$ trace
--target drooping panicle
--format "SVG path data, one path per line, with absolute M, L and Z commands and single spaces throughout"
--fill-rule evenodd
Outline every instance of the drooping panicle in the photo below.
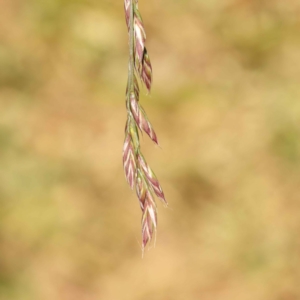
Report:
M 154 173 L 145 160 L 141 152 L 140 144 L 139 133 L 144 131 L 154 143 L 158 144 L 157 136 L 144 110 L 139 102 L 140 93 L 138 79 L 144 84 L 148 92 L 150 92 L 152 83 L 152 68 L 150 59 L 145 45 L 146 41 L 146 34 L 142 18 L 138 9 L 138 0 L 124 0 L 125 18 L 129 35 L 129 56 L 128 79 L 126 93 L 127 122 L 125 129 L 125 140 L 123 148 L 123 164 L 126 178 L 131 188 L 135 188 L 142 212 L 142 248 L 144 249 L 151 240 L 156 231 L 157 223 L 157 217 L 156 204 L 154 198 L 155 195 L 162 200 L 163 204 L 167 204 L 163 191 Z

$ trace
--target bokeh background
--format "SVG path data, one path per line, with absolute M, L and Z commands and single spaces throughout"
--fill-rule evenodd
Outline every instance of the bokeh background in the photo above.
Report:
M 0 300 L 7 300 L 184 300 L 188 299 L 215 300 L 300 300 L 300 194 L 300 2 L 296 0 L 163 0 L 139 1 L 148 38 L 147 44 L 154 71 L 153 91 L 149 97 L 142 91 L 141 101 L 159 137 L 161 148 L 155 147 L 145 135 L 141 146 L 146 158 L 158 176 L 170 205 L 168 210 L 158 203 L 159 223 L 156 246 L 150 246 L 142 259 L 140 229 L 141 213 L 137 199 L 126 183 L 122 167 L 122 148 L 126 115 L 125 100 L 128 54 L 127 34 L 122 1 L 91 0 L 1 0 L 0 43 Z

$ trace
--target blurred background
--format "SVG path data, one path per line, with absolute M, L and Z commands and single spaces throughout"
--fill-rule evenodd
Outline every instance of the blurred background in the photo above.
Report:
M 122 150 L 126 117 L 125 101 L 128 55 L 127 35 L 122 1 L 94 0 L 1 0 L 0 36 L 0 300 L 7 300 L 149 300 L 230 300 L 300 300 L 300 198 L 299 194 L 300 178 L 300 2 L 296 0 L 210 0 L 161 0 L 139 1 L 147 35 L 147 47 L 152 61 L 154 77 L 153 92 L 149 97 L 143 88 L 141 101 L 158 135 L 162 149 L 155 147 L 145 135 L 141 146 L 148 162 L 156 172 L 170 205 L 168 210 L 158 203 L 159 222 L 156 246 L 147 249 L 143 259 L 141 253 L 141 213 L 137 199 L 126 183 L 122 166 Z

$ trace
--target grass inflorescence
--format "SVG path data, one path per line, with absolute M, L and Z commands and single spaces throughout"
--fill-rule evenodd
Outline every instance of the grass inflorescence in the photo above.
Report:
M 157 225 L 157 211 L 154 197 L 156 196 L 167 206 L 167 202 L 162 189 L 157 178 L 145 159 L 141 152 L 139 134 L 145 132 L 155 144 L 158 144 L 157 136 L 147 116 L 145 111 L 139 103 L 139 97 L 140 93 L 139 86 L 139 79 L 150 94 L 152 82 L 152 68 L 150 58 L 145 46 L 146 36 L 143 22 L 138 7 L 138 0 L 124 0 L 125 15 L 129 36 L 129 55 L 128 78 L 126 93 L 127 120 L 125 130 L 125 140 L 123 150 L 123 162 L 126 178 L 132 190 L 135 188 L 142 212 L 142 249 L 144 250 L 146 246 L 151 240 L 156 231 Z

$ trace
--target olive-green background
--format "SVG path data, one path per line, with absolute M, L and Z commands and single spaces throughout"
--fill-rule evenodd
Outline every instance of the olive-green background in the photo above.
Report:
M 142 90 L 140 99 L 158 135 L 161 147 L 155 147 L 144 134 L 142 143 L 143 153 L 160 180 L 170 205 L 168 210 L 158 203 L 158 231 L 156 244 L 147 249 L 142 260 L 140 228 L 141 213 L 137 199 L 126 183 L 122 167 L 122 148 L 126 118 L 125 99 L 128 57 L 128 41 L 122 1 L 94 0 L 1 0 L 0 35 L 0 300 L 286 300 L 300 300 L 300 34 L 300 2 L 295 0 L 163 0 L 140 1 L 140 9 L 146 28 L 148 50 L 152 61 L 154 80 L 151 96 Z

